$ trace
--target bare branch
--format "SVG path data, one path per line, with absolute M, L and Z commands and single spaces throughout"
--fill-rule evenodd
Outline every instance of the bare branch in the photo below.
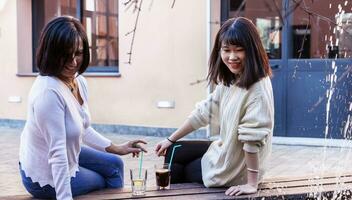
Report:
M 203 79 L 197 80 L 188 84 L 192 85 L 195 85 L 206 81 L 208 79 L 205 78 Z
M 131 3 L 132 1 L 133 0 L 128 0 L 122 4 L 126 5 L 125 6 Z
M 217 25 L 220 24 L 220 21 L 211 21 L 208 23 L 213 24 Z
M 275 9 L 277 13 L 279 16 L 281 23 L 282 24 L 284 25 L 284 21 L 280 8 L 279 10 L 279 6 L 276 4 L 275 0 L 272 0 L 272 2 L 275 6 Z
M 173 8 L 176 0 L 173 0 L 173 2 L 171 8 Z
M 154 2 L 154 0 L 151 0 L 149 5 L 148 10 L 150 11 Z
M 141 10 L 141 8 L 143 0 L 139 0 L 139 6 L 137 6 L 138 0 L 128 0 L 127 4 L 125 4 L 126 6 L 129 2 L 131 4 L 129 5 L 135 4 L 134 11 L 137 10 L 137 14 L 133 29 L 125 34 L 125 36 L 132 34 L 132 38 L 130 46 L 130 49 L 128 53 L 127 54 L 129 55 L 128 62 L 126 63 L 131 64 L 133 48 L 136 32 L 138 23 Z
M 301 46 L 299 50 L 298 51 L 299 55 L 298 59 L 300 59 L 302 55 L 302 53 L 304 49 L 304 45 L 306 40 L 307 40 L 307 36 L 310 22 L 310 16 L 312 15 L 308 14 L 308 22 L 307 22 L 304 36 L 302 40 Z
M 319 19 L 321 19 L 334 25 L 344 30 L 345 31 L 347 31 L 347 29 L 342 26 L 338 24 L 334 21 L 331 19 L 327 17 L 317 13 L 313 11 L 308 9 L 309 8 L 305 6 L 301 6 L 298 2 L 298 6 L 304 11 L 309 14 L 313 16 L 319 17 Z M 293 2 L 297 4 L 296 0 L 292 0 Z M 302 1 L 303 0 L 299 1 L 302 2 Z M 305 2 L 304 3 L 305 5 Z
M 304 36 L 302 40 L 301 46 L 299 50 L 298 51 L 299 54 L 298 59 L 300 59 L 302 55 L 303 49 L 304 51 L 304 46 L 308 32 L 308 29 L 309 27 L 311 14 L 309 12 L 308 15 L 308 20 L 307 22 L 305 31 Z M 293 73 L 292 78 L 296 78 L 296 76 L 298 65 L 297 66 L 298 61 L 297 59 L 297 62 L 294 68 L 294 72 Z M 301 0 L 298 4 L 299 7 L 300 5 L 302 1 Z M 304 4 L 305 6 L 305 4 L 304 0 L 303 0 Z M 296 6 L 295 9 L 297 8 Z
M 294 4 L 293 8 L 288 8 L 286 12 L 285 11 L 285 15 L 284 18 L 287 19 L 287 17 L 291 15 L 300 5 L 302 1 L 303 0 L 301 0 L 298 2 L 297 2 L 294 0 L 293 1 L 295 2 L 295 6 Z
M 245 6 L 246 0 L 243 0 L 241 3 L 241 4 L 237 10 L 235 15 L 236 17 L 239 16 L 240 12 L 243 8 Z
M 125 34 L 125 36 L 127 36 L 134 32 L 135 32 L 136 29 L 134 29 L 130 31 Z
M 136 3 L 134 7 L 134 8 L 133 12 L 137 12 L 136 11 L 140 12 L 141 11 L 141 7 L 136 5 L 138 4 Z M 138 1 L 139 0 L 137 0 L 137 1 Z M 141 0 L 141 1 L 142 1 L 143 0 Z M 137 15 L 138 15 L 138 14 L 137 13 Z
M 125 11 L 130 9 L 132 5 L 134 5 L 138 3 L 138 0 L 129 0 L 123 3 L 124 5 L 125 7 L 126 5 Z

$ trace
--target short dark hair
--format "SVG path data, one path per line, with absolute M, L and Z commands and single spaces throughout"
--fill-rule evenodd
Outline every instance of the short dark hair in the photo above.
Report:
M 251 85 L 258 81 L 262 78 L 267 76 L 271 76 L 271 69 L 269 65 L 269 61 L 267 55 L 261 42 L 259 34 L 254 24 L 249 19 L 242 17 L 232 18 L 226 21 L 221 27 L 216 36 L 215 42 L 209 60 L 209 70 L 207 78 L 209 84 L 213 83 L 217 84 L 220 82 L 227 86 L 234 84 L 242 88 L 249 89 Z M 243 73 L 238 77 L 230 71 L 222 60 L 220 52 L 222 44 L 235 45 L 243 47 L 246 55 L 244 65 Z
M 83 58 L 82 63 L 78 70 L 78 74 L 82 74 L 87 68 L 89 64 L 90 58 L 89 46 L 86 32 L 85 32 L 84 28 L 78 19 L 70 16 L 61 16 L 53 19 L 43 28 L 39 41 L 39 45 L 37 51 L 36 57 L 37 67 L 39 71 L 40 75 L 47 76 L 54 76 L 58 77 L 62 72 L 66 63 L 71 59 L 77 49 L 79 45 L 79 37 L 83 43 Z

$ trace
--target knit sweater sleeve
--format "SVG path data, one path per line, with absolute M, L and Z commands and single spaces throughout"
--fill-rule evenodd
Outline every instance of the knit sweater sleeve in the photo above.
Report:
M 258 96 L 251 101 L 246 107 L 243 114 L 239 124 L 238 131 L 239 136 L 238 137 L 239 140 L 244 143 L 243 149 L 247 152 L 254 153 L 259 152 L 260 148 L 265 145 L 267 136 L 271 133 L 273 126 L 273 114 L 270 108 L 269 102 L 265 100 L 262 96 Z
M 100 151 L 106 151 L 106 147 L 109 147 L 111 144 L 111 140 L 108 139 L 103 136 L 96 131 L 93 127 L 89 126 L 85 131 L 82 138 L 83 142 L 89 146 Z
M 188 117 L 193 128 L 196 129 L 207 125 L 211 123 L 216 126 L 219 126 L 219 111 L 220 97 L 221 89 L 222 89 L 221 85 L 217 85 L 213 93 L 212 93 L 204 100 L 196 104 L 195 108 L 191 113 L 189 117 Z
M 48 162 L 51 168 L 56 194 L 56 198 L 60 200 L 72 199 L 72 194 L 70 184 L 70 178 L 67 154 L 66 151 L 65 110 L 65 104 L 63 98 L 55 90 L 51 89 L 47 89 L 40 94 L 37 98 L 33 105 L 34 115 L 35 119 L 42 134 L 48 146 Z

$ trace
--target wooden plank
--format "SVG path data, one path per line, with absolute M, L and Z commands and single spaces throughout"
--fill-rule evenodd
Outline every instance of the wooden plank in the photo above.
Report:
M 166 199 L 164 200 L 185 199 L 189 200 L 198 199 L 236 199 L 243 200 L 247 199 L 253 200 L 272 199 L 305 199 L 309 197 L 309 193 L 313 191 L 319 191 L 322 196 L 330 196 L 335 191 L 347 190 L 352 188 L 352 184 L 347 184 L 343 186 L 339 185 L 329 185 L 328 187 L 324 186 L 315 189 L 313 187 L 310 192 L 306 187 L 288 188 L 284 188 L 261 191 L 260 190 L 257 194 L 251 195 L 231 196 L 227 196 L 224 194 L 224 190 L 217 190 L 213 187 L 211 193 L 191 193 L 185 192 L 184 194 L 168 195 L 164 195 L 149 196 L 139 197 L 140 199 L 147 200 L 161 200 Z M 126 198 L 125 197 L 121 198 L 116 196 L 106 197 L 101 198 L 96 196 L 89 199 L 89 200 L 98 199 L 131 199 L 131 196 Z M 346 196 L 345 200 L 346 199 L 351 199 L 351 196 Z
M 94 195 L 107 194 L 126 193 L 131 193 L 131 188 L 129 187 L 124 187 L 126 188 L 116 189 L 106 189 L 95 191 L 88 194 L 90 194 Z M 179 190 L 195 188 L 204 188 L 204 186 L 200 184 L 196 183 L 185 183 L 181 184 L 172 184 L 171 187 L 172 190 Z M 157 191 L 156 185 L 151 187 L 147 187 L 147 191 Z
M 260 199 L 264 197 L 270 198 L 279 197 L 292 198 L 296 198 L 307 197 L 310 192 L 318 191 L 324 193 L 328 193 L 337 190 L 346 190 L 352 188 L 352 183 L 342 185 L 338 185 L 330 183 L 332 184 L 326 185 L 315 186 L 309 187 L 304 186 L 290 187 L 285 187 L 281 188 L 279 187 L 268 189 L 258 191 L 258 193 L 253 195 L 245 195 L 234 198 L 235 197 L 229 197 L 224 194 L 226 188 L 205 188 L 187 189 L 183 189 L 182 194 L 178 191 L 167 190 L 165 191 L 154 191 L 147 192 L 146 196 L 140 197 L 136 197 L 134 198 L 147 199 L 178 199 L 183 198 L 188 199 L 192 199 L 196 198 L 201 199 L 204 197 L 206 199 L 212 199 L 216 197 L 218 199 L 250 199 L 254 198 L 256 199 Z M 97 196 L 93 196 L 86 198 L 76 198 L 79 199 L 91 200 L 96 199 L 128 199 L 132 198 L 131 194 L 126 195 L 116 194 L 108 196 L 107 195 Z
M 300 187 L 298 188 L 285 188 L 278 190 L 260 191 L 256 194 L 252 195 L 230 196 L 226 196 L 223 191 L 219 191 L 212 193 L 183 194 L 172 196 L 143 197 L 142 200 L 168 200 L 185 199 L 189 200 L 204 199 L 227 199 L 250 200 L 257 200 L 282 199 L 289 200 L 306 199 L 309 197 L 310 191 L 306 191 L 307 187 Z M 343 192 L 347 191 L 352 188 L 352 184 L 348 184 L 344 186 L 336 185 L 326 187 L 322 187 L 317 190 L 311 190 L 314 191 L 319 191 L 322 197 L 331 197 L 327 199 L 332 199 L 333 193 L 335 191 L 341 191 L 336 193 L 335 194 L 339 193 L 342 197 Z M 352 199 L 351 192 L 350 190 L 347 195 L 345 194 L 344 198 L 340 199 Z
M 92 192 L 88 194 L 76 197 L 75 199 L 89 199 L 93 200 L 100 199 L 106 199 L 105 196 L 118 194 L 122 199 L 127 197 L 127 199 L 131 199 L 131 188 L 127 188 L 115 189 L 105 189 Z M 196 183 L 184 183 L 182 184 L 172 184 L 171 186 L 171 190 L 172 190 L 176 193 L 181 193 L 185 189 L 189 189 L 204 188 L 204 186 L 200 184 Z M 0 200 L 4 199 L 9 200 L 39 200 L 34 198 L 33 198 L 29 195 L 13 195 L 15 196 L 10 196 L 0 197 Z M 154 186 L 155 187 L 150 187 L 146 190 L 149 192 L 157 191 L 156 187 Z M 165 191 L 161 191 L 159 192 L 163 192 Z
M 202 188 L 196 187 L 198 188 L 186 188 L 180 189 L 160 190 L 146 191 L 146 195 L 145 196 L 135 197 L 133 198 L 147 199 L 145 198 L 163 197 L 181 196 L 188 195 L 204 194 L 219 193 L 224 193 L 226 189 L 227 188 L 210 188 L 200 187 Z M 81 200 L 102 199 L 131 199 L 133 194 L 129 193 L 117 193 L 113 194 L 109 193 L 111 194 L 99 194 L 101 195 L 93 194 L 83 195 L 76 198 L 74 199 Z
M 4 196 L 0 197 L 0 200 L 39 200 L 32 197 L 29 195 L 15 195 L 13 196 Z
M 248 195 L 242 195 L 238 197 L 229 197 L 224 194 L 227 188 L 206 188 L 202 185 L 196 183 L 172 184 L 170 190 L 159 191 L 154 187 L 149 187 L 145 196 L 139 197 L 132 197 L 130 188 L 116 189 L 106 189 L 90 193 L 89 194 L 76 197 L 77 200 L 116 199 L 130 199 L 134 198 L 145 199 L 166 199 L 170 200 L 175 199 L 185 199 L 189 200 L 196 199 L 256 199 L 261 200 L 262 198 L 269 199 L 279 199 L 276 197 L 282 197 L 285 199 L 305 199 L 308 193 L 318 191 L 324 194 L 329 194 L 334 191 L 348 190 L 352 188 L 352 175 L 347 175 L 343 177 L 333 177 L 333 176 L 310 180 L 306 177 L 305 179 L 300 177 L 289 180 L 279 180 L 276 182 L 265 182 L 260 185 L 260 189 L 256 194 Z M 17 196 L 13 196 L 4 198 L 10 200 L 16 199 L 23 200 L 35 200 L 27 195 L 21 195 Z M 351 197 L 344 199 L 352 199 Z M 344 183 L 342 184 L 336 184 L 338 183 Z

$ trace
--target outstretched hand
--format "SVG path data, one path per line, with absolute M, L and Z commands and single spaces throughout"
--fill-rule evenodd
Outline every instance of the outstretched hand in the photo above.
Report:
M 132 153 L 133 158 L 134 157 L 138 157 L 140 152 L 142 151 L 144 152 L 148 152 L 142 144 L 146 144 L 148 143 L 143 140 L 133 140 L 125 143 L 121 144 L 123 154 L 120 155 L 124 155 L 127 154 Z
M 237 196 L 243 194 L 249 194 L 256 193 L 257 191 L 257 187 L 253 186 L 249 184 L 244 184 L 246 185 L 239 185 L 230 187 L 228 190 L 226 190 L 225 194 L 231 196 Z
M 167 148 L 173 144 L 169 141 L 170 140 L 165 139 L 164 140 L 160 142 L 156 145 L 155 152 L 157 155 L 158 156 L 165 156 Z
M 111 146 L 107 147 L 106 150 L 107 152 L 114 153 L 120 155 L 124 155 L 132 153 L 133 158 L 134 157 L 136 156 L 138 157 L 140 152 L 147 152 L 143 144 L 147 144 L 148 143 L 143 140 L 133 140 L 121 144 L 119 145 L 111 144 Z

